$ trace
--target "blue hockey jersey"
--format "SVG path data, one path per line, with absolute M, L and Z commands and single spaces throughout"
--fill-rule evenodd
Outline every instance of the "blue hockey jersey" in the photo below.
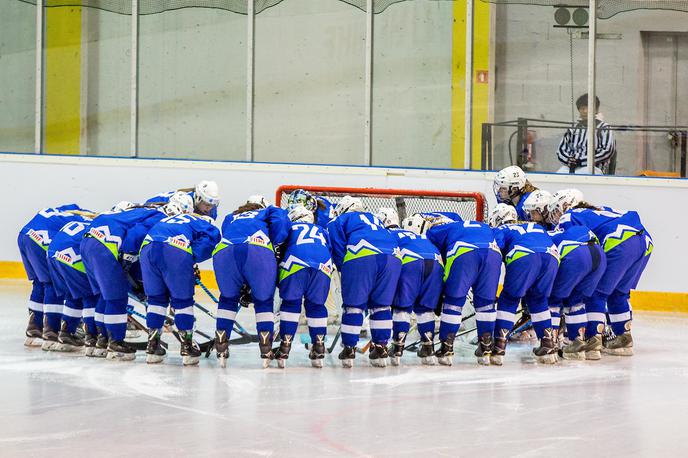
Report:
M 559 253 L 560 259 L 562 259 L 579 246 L 584 245 L 591 241 L 596 241 L 598 240 L 594 233 L 584 226 L 572 226 L 566 229 L 558 228 L 548 232 L 554 243 L 557 247 Z
M 66 224 L 72 221 L 89 221 L 89 219 L 83 216 L 74 214 L 69 212 L 70 210 L 83 211 L 89 211 L 83 209 L 76 204 L 68 204 L 62 206 L 45 208 L 40 211 L 21 229 L 20 233 L 27 235 L 42 248 L 47 251 L 54 235 Z
M 162 202 L 167 203 L 172 195 L 173 195 L 178 191 L 170 191 L 168 192 L 164 192 L 156 195 L 148 199 L 145 203 L 153 203 Z M 217 220 L 217 207 L 213 207 L 209 215 L 213 220 Z M 194 191 L 187 191 L 186 193 L 194 200 Z
M 645 230 L 640 220 L 638 213 L 634 211 L 618 211 L 608 207 L 603 207 L 598 210 L 580 208 L 567 211 L 559 220 L 558 228 L 567 229 L 573 226 L 584 226 L 592 231 L 602 243 L 605 253 L 634 235 Z
M 161 209 L 145 208 L 134 208 L 129 210 L 116 212 L 105 212 L 93 220 L 86 236 L 95 238 L 105 245 L 116 258 L 122 253 L 137 255 L 144 238 L 152 226 L 167 216 Z
M 210 258 L 213 250 L 219 242 L 221 237 L 219 229 L 201 218 L 187 214 L 181 214 L 163 219 L 152 227 L 145 237 L 141 247 L 142 248 L 151 242 L 163 242 L 188 253 L 193 256 L 194 263 L 200 263 Z
M 495 240 L 494 234 L 491 228 L 486 224 L 474 221 L 457 222 L 445 224 L 432 227 L 426 233 L 428 238 L 441 252 L 445 260 L 445 272 L 448 273 L 455 260 L 462 255 L 476 249 L 485 248 L 492 249 L 501 254 Z
M 525 202 L 530 195 L 530 192 L 525 192 L 519 199 L 518 204 L 514 205 L 516 210 L 519 221 L 529 221 L 530 217 L 528 213 L 524 210 L 523 206 Z
M 388 254 L 398 256 L 399 250 L 397 238 L 387 230 L 373 214 L 366 212 L 351 212 L 337 217 L 328 224 L 328 232 L 331 239 L 333 260 L 338 268 L 344 263 L 354 259 L 377 254 Z
M 91 223 L 90 221 L 71 221 L 63 226 L 53 237 L 48 250 L 48 257 L 52 258 L 85 274 L 85 269 L 80 252 L 80 244 Z
M 273 244 L 280 245 L 287 239 L 292 224 L 286 210 L 273 206 L 268 206 L 267 208 L 249 211 L 238 214 L 230 214 L 225 217 L 222 226 L 222 239 L 216 248 L 215 253 L 229 245 L 246 243 L 264 247 L 274 251 Z
M 291 227 L 286 243 L 286 248 L 284 253 L 283 260 L 280 264 L 280 281 L 297 272 L 305 267 L 309 267 L 320 270 L 328 276 L 332 276 L 333 266 L 331 256 L 329 236 L 325 230 L 318 225 L 307 223 L 294 223 Z
M 535 223 L 526 223 L 524 224 L 510 224 L 497 227 L 493 229 L 495 241 L 502 253 L 507 266 L 512 262 L 530 254 L 537 253 L 547 253 L 559 259 L 559 255 L 557 249 L 552 240 L 543 227 Z
M 413 232 L 399 228 L 389 228 L 390 232 L 397 237 L 397 241 L 399 246 L 399 256 L 401 257 L 402 265 L 419 260 L 435 260 L 441 263 L 442 258 L 438 249 L 425 235 L 419 235 Z
M 329 223 L 334 217 L 334 205 L 327 199 L 321 196 L 316 197 L 318 204 L 315 215 L 316 224 L 322 228 L 326 228 Z M 320 208 L 322 204 L 323 208 Z

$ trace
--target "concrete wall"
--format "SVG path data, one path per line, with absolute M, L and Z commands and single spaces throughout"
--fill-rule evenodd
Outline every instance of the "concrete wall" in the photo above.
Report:
M 163 160 L 87 158 L 0 154 L 0 179 L 6 189 L 17 190 L 19 198 L 7 198 L 0 201 L 0 212 L 4 218 L 0 230 L 0 260 L 19 260 L 16 238 L 19 229 L 41 208 L 75 201 L 83 206 L 97 211 L 107 209 L 120 200 L 141 201 L 159 192 L 189 186 L 203 179 L 217 180 L 221 190 L 220 220 L 252 194 L 263 194 L 272 200 L 276 189 L 283 184 L 393 188 L 427 190 L 458 190 L 482 192 L 488 196 L 490 207 L 495 203 L 491 192 L 493 173 L 433 170 L 232 163 Z M 530 178 L 535 184 L 550 191 L 573 186 L 580 188 L 588 200 L 622 209 L 636 209 L 656 242 L 653 257 L 639 287 L 641 291 L 688 292 L 684 274 L 688 269 L 688 234 L 680 228 L 688 227 L 688 214 L 676 211 L 675 203 L 688 200 L 688 182 L 681 180 L 601 177 L 574 177 L 533 173 Z

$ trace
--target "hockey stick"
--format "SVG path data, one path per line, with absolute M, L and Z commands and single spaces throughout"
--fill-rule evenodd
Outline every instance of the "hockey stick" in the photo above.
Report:
M 404 347 L 404 351 L 416 351 L 418 347 L 422 341 L 422 338 L 411 343 Z M 475 327 L 470 329 L 466 329 L 457 334 L 456 337 L 464 335 L 474 331 Z M 473 312 L 463 317 L 461 323 L 463 324 L 467 320 L 475 316 L 475 312 Z
M 258 335 L 249 333 L 241 324 L 234 320 L 234 331 L 242 337 L 229 340 L 229 343 L 235 345 L 257 342 L 259 341 Z M 198 279 L 196 279 L 196 284 L 201 287 L 211 300 L 217 304 L 220 302 L 209 289 Z M 196 303 L 193 305 L 198 308 L 211 318 L 216 319 L 215 315 L 209 310 L 200 304 Z

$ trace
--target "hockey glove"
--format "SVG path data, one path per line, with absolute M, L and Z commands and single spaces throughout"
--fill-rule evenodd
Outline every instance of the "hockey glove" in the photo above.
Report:
M 249 306 L 252 302 L 251 292 L 250 287 L 246 284 L 245 283 L 242 287 L 240 294 L 239 303 L 242 307 L 249 307 Z

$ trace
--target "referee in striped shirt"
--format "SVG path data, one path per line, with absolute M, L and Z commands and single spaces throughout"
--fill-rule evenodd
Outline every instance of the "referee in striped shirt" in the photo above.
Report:
M 588 95 L 584 94 L 577 99 L 576 106 L 580 114 L 580 118 L 576 126 L 567 130 L 559 145 L 558 152 L 558 159 L 563 165 L 556 173 L 572 173 L 583 174 L 587 173 L 587 139 Z M 609 125 L 602 120 L 599 114 L 600 100 L 596 96 L 595 101 L 596 134 L 595 155 L 595 174 L 602 174 L 607 172 L 611 159 L 616 155 L 616 143 L 612 132 L 609 128 Z

